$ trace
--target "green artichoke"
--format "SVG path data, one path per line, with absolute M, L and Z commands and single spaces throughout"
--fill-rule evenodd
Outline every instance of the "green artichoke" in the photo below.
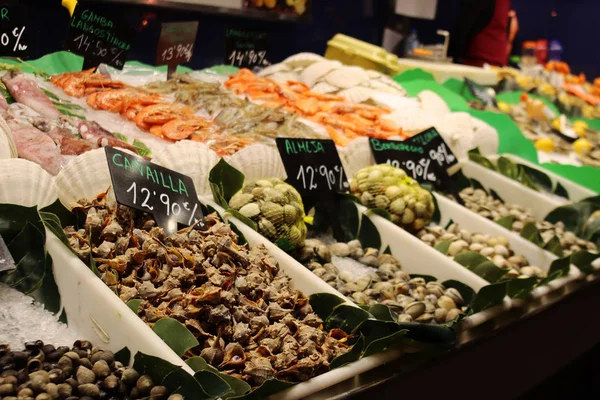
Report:
M 418 231 L 430 222 L 435 209 L 432 195 L 426 190 L 420 187 L 419 183 L 408 176 L 402 169 L 383 164 L 365 167 L 358 171 L 351 182 L 351 192 L 360 199 L 363 204 L 368 207 L 385 209 L 391 214 L 392 222 L 410 231 Z
M 246 185 L 230 199 L 229 206 L 256 223 L 259 232 L 273 243 L 281 239 L 287 239 L 295 247 L 302 247 L 306 238 L 307 230 L 304 220 L 305 215 L 301 196 L 292 186 L 278 179 L 273 178 L 258 180 Z

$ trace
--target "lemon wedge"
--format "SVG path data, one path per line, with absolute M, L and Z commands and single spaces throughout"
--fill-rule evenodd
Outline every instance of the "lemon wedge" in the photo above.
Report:
M 573 149 L 577 154 L 581 155 L 585 155 L 589 153 L 591 151 L 592 147 L 591 143 L 586 139 L 582 138 L 576 140 L 573 144 Z
M 535 141 L 535 148 L 539 151 L 547 152 L 549 153 L 553 152 L 554 148 L 554 142 L 549 138 L 541 138 Z

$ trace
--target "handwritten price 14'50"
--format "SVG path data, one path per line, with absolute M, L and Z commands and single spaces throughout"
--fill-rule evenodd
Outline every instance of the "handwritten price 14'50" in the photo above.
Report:
M 192 58 L 193 50 L 194 45 L 190 43 L 191 44 L 181 45 L 183 44 L 174 45 L 164 50 L 161 55 L 163 61 L 169 61 L 175 58 L 176 59 L 185 58 L 186 62 L 190 62 Z
M 437 161 L 440 166 L 444 166 L 444 164 L 449 164 L 455 161 L 457 159 L 453 155 L 449 153 L 447 147 L 442 143 L 435 149 L 431 149 L 429 153 L 430 158 Z
M 394 160 L 388 159 L 387 164 L 397 168 L 402 168 L 411 174 L 413 179 L 420 181 L 427 180 L 425 181 L 435 182 L 437 178 L 434 172 L 429 172 L 429 167 L 432 160 L 426 159 L 421 159 L 418 164 L 411 160 L 406 161 L 402 162 L 402 167 L 398 160 Z
M 319 167 L 305 166 L 300 166 L 296 179 L 302 182 L 303 188 L 306 190 L 314 190 L 319 187 L 315 181 L 315 176 L 325 177 L 329 190 L 336 190 L 341 189 L 340 186 L 348 184 L 344 182 L 343 184 L 343 170 L 338 164 L 331 171 L 327 166 L 323 165 Z
M 172 215 L 177 216 L 181 214 L 182 210 L 182 206 L 175 202 L 171 203 L 170 198 L 166 193 L 161 193 L 159 197 L 160 202 L 166 206 L 166 215 L 168 216 Z M 145 197 L 140 206 L 147 209 L 151 214 L 154 210 L 154 207 L 148 204 L 151 196 L 156 194 L 156 192 L 152 192 L 146 188 L 141 188 L 140 193 Z M 189 203 L 185 202 L 183 205 L 183 209 L 191 212 L 187 225 L 191 225 L 195 223 L 199 221 L 194 218 L 198 207 L 198 203 L 195 204 L 193 210 L 190 210 Z M 134 181 L 126 192 L 133 192 L 133 203 L 137 205 L 137 185 Z
M 246 50 L 242 51 L 238 50 L 233 50 L 228 59 L 233 66 L 237 64 L 240 68 L 244 64 L 244 60 L 246 59 L 246 63 L 252 65 L 266 66 L 270 64 L 265 58 L 266 56 L 266 51 L 262 51 Z
M 92 49 L 92 56 L 103 57 L 107 57 L 110 48 L 110 53 L 112 57 L 111 63 L 113 63 L 116 65 L 123 66 L 123 61 L 119 60 L 119 57 L 122 55 L 123 51 L 115 47 L 107 46 L 103 41 L 90 39 L 90 37 L 84 34 L 81 34 L 74 39 L 73 42 L 78 43 L 78 50 L 85 49 L 86 55 L 90 50 L 90 45 L 96 45 Z
M 13 29 L 11 33 L 13 38 L 15 38 L 14 46 L 13 47 L 13 51 L 25 51 L 28 46 L 20 43 L 21 38 L 26 28 L 24 25 L 19 31 L 18 27 Z M 0 37 L 0 43 L 5 47 L 9 45 L 11 41 L 11 37 L 7 33 L 3 33 Z

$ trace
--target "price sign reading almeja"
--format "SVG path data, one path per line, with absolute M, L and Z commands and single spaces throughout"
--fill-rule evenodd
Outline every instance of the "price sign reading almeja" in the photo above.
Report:
M 287 182 L 293 186 L 303 195 L 326 194 L 333 194 L 346 191 L 349 186 L 346 175 L 334 142 L 330 140 L 324 140 L 281 138 L 277 138 L 276 143 L 288 177 Z
M 109 167 L 113 187 L 117 202 L 122 204 L 153 215 L 158 225 L 164 229 L 168 235 L 178 230 L 178 224 L 189 226 L 203 220 L 201 205 L 198 199 L 194 184 L 191 178 L 148 161 L 142 158 L 111 147 L 104 147 Z M 203 227 L 203 222 L 199 222 L 200 226 Z

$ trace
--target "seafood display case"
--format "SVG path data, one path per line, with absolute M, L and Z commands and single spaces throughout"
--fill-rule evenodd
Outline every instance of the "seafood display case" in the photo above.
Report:
M 596 192 L 505 150 L 512 138 L 478 112 L 453 111 L 446 98 L 426 89 L 409 96 L 410 88 L 390 76 L 399 66 L 382 53 L 367 62 L 354 56 L 378 50 L 341 35 L 332 41 L 326 57 L 311 53 L 294 54 L 280 62 L 253 70 L 221 65 L 205 69 L 155 67 L 129 60 L 121 70 L 107 65 L 84 69 L 91 61 L 72 52 L 53 53 L 34 61 L 4 59 L 0 66 L 0 342 L 0 399 L 253 399 L 262 398 L 295 399 L 348 398 L 382 395 L 412 394 L 445 395 L 460 382 L 470 385 L 463 398 L 514 398 L 524 394 L 597 343 L 598 327 L 575 328 L 573 321 L 587 321 L 597 303 L 600 233 L 600 203 Z M 108 3 L 126 3 L 237 15 L 245 2 L 257 7 L 243 16 L 253 18 L 269 9 L 305 15 L 310 1 L 243 2 L 104 0 Z M 595 134 L 580 124 L 576 129 L 591 138 Z M 375 162 L 384 149 L 388 163 Z M 481 75 L 495 82 L 495 70 Z M 557 337 L 573 346 L 556 346 Z M 509 368 L 510 382 L 500 382 Z

